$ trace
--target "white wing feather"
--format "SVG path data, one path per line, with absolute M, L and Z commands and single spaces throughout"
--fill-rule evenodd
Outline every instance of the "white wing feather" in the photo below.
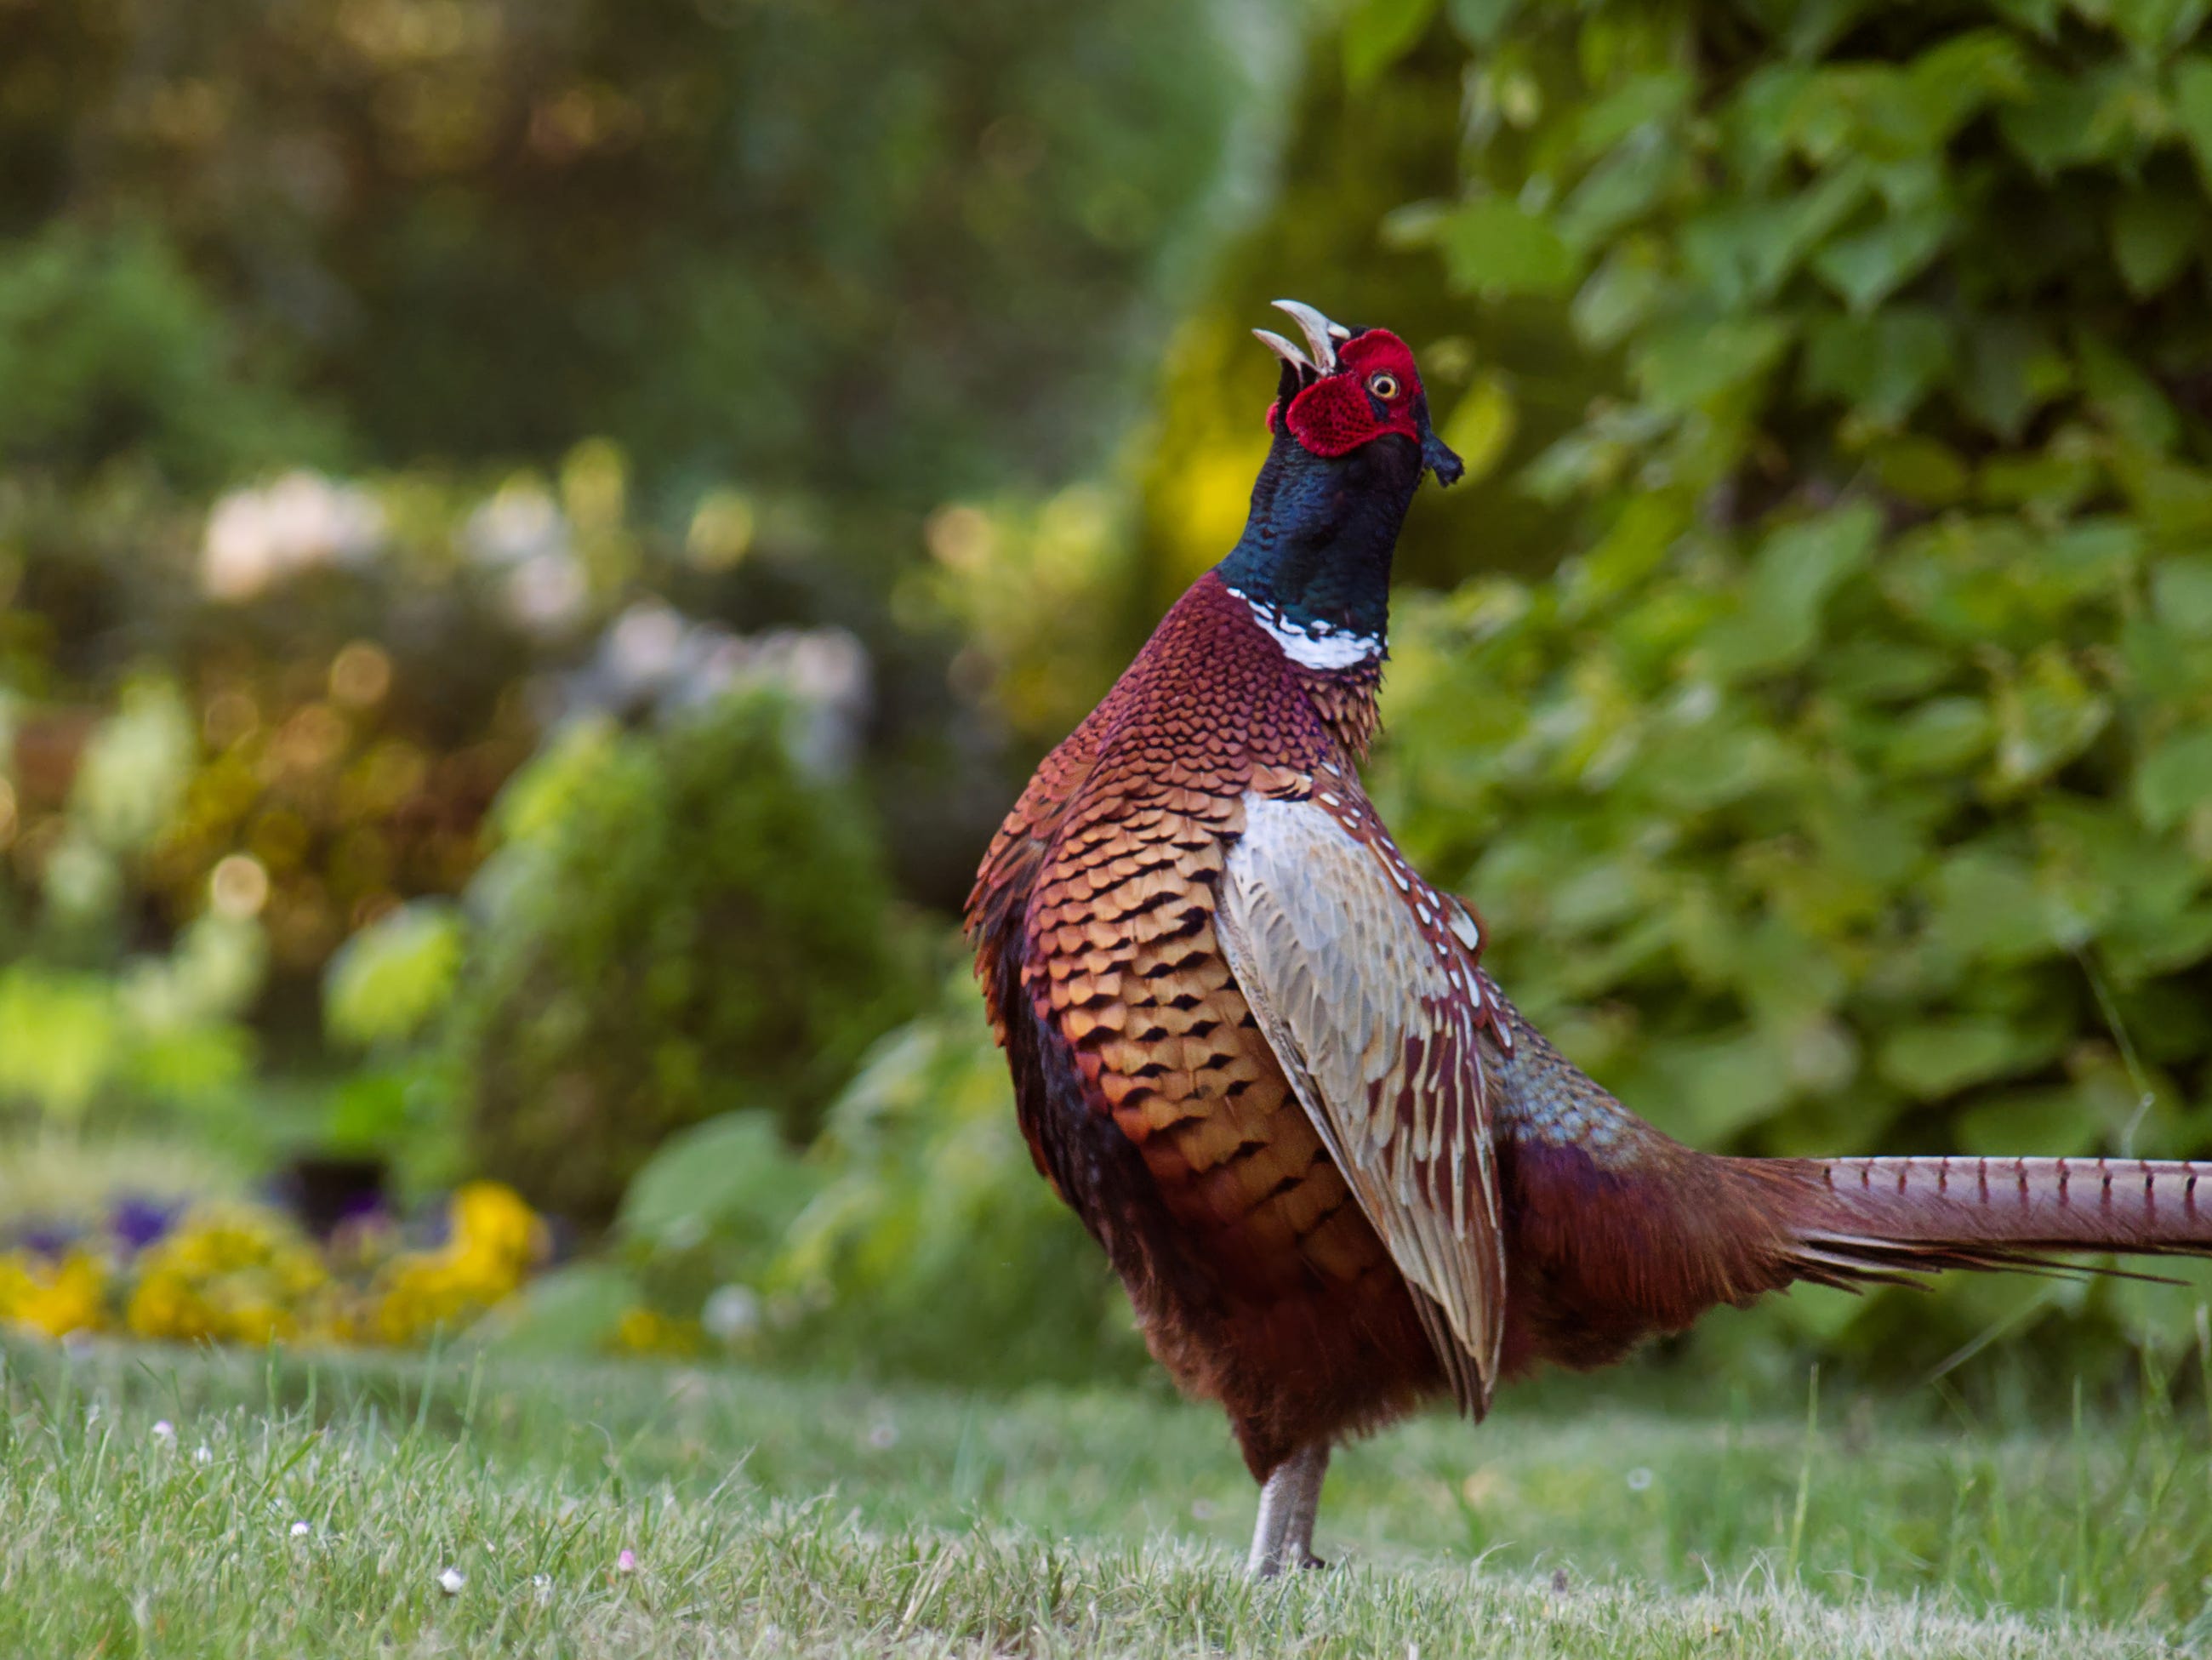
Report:
M 1464 913 L 1397 864 L 1394 853 L 1363 843 L 1316 804 L 1248 796 L 1244 830 L 1227 857 L 1217 922 L 1237 981 L 1298 1097 L 1365 1214 L 1410 1284 L 1462 1407 L 1480 1416 L 1496 1382 L 1504 1312 L 1504 1267 L 1481 1042 L 1485 1006 L 1471 947 L 1477 935 Z

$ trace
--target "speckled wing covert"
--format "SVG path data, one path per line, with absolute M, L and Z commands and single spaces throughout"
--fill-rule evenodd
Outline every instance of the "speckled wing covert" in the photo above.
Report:
M 1322 792 L 1320 800 L 1246 797 L 1244 830 L 1226 858 L 1217 921 L 1233 974 L 1294 1090 L 1395 1264 L 1413 1288 L 1424 1322 L 1462 1409 L 1479 1418 L 1486 1409 L 1498 1372 L 1504 1309 L 1504 1262 L 1481 1032 L 1501 1032 L 1476 970 L 1480 929 L 1458 902 L 1437 893 L 1408 868 L 1356 792 Z

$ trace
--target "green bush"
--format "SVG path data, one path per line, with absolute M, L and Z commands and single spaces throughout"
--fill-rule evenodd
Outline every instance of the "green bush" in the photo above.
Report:
M 510 1181 L 541 1206 L 587 1224 L 605 1221 L 644 1158 L 673 1130 L 744 1107 L 769 1110 L 792 1136 L 803 1136 L 872 1039 L 910 1007 L 910 966 L 866 808 L 854 794 L 803 773 L 788 753 L 781 698 L 732 696 L 655 733 L 624 733 L 605 723 L 574 726 L 510 783 L 494 813 L 500 844 L 471 887 L 476 922 L 451 1026 L 470 1091 L 475 1154 L 483 1171 Z
M 1480 304 L 1532 297 L 1565 304 L 1585 349 L 1620 364 L 1623 386 L 1522 475 L 1527 488 L 1586 511 L 1586 539 L 1549 581 L 1486 579 L 1400 607 L 1380 799 L 1413 853 L 1477 901 L 1493 925 L 1500 978 L 1578 1060 L 1666 1128 L 1705 1146 L 1772 1152 L 2203 1152 L 2212 1135 L 2212 402 L 2203 372 L 2212 269 L 2212 64 L 2191 9 L 2060 5 L 1453 7 L 1468 41 L 1473 128 L 1461 197 L 1403 210 L 1395 232 L 1439 250 L 1448 277 Z M 2017 1283 L 1959 1291 L 1955 1321 L 1915 1323 L 1942 1343 L 2048 1300 Z M 1871 1345 L 1895 1305 L 1803 1303 Z
M 268 375 L 246 362 L 239 332 L 159 234 L 145 228 L 100 234 L 58 222 L 27 239 L 0 241 L 0 460 L 13 470 L 33 465 L 72 478 L 123 455 L 145 459 L 178 486 L 204 488 L 255 465 L 328 450 L 331 435 Z
M 540 1281 L 498 1334 L 502 1342 L 545 1348 L 639 1347 L 680 1353 L 711 1350 L 807 1370 L 928 1377 L 996 1388 L 1144 1375 L 1144 1352 L 1127 1304 L 1097 1248 L 1036 1172 L 1017 1123 L 1007 1071 L 964 961 L 928 1010 L 879 1039 L 830 1110 L 811 1146 L 796 1152 L 768 1113 L 740 1110 L 673 1134 L 643 1164 L 624 1194 L 605 1254 Z
M 972 976 L 964 968 L 951 978 L 934 1010 L 883 1039 L 831 1111 L 810 1156 L 824 1184 L 788 1230 L 769 1284 L 805 1314 L 787 1341 L 811 1364 L 998 1383 L 1034 1379 L 1078 1381 L 1137 1370 L 1144 1354 L 1129 1310 L 1099 1251 L 1036 1170 L 1018 1126 L 1005 1057 L 992 1037 Z
M 29 866 L 36 882 L 0 883 L 0 1121 L 32 1116 L 49 1127 L 115 1122 L 150 1113 L 182 1117 L 209 1131 L 235 1117 L 257 1046 L 240 1018 L 261 989 L 267 950 L 259 922 L 204 885 L 189 920 L 154 950 L 137 927 L 150 860 L 170 824 L 199 754 L 185 700 L 168 680 L 146 678 L 125 684 L 112 713 L 74 727 L 66 765 L 54 766 L 48 733 L 35 730 L 37 708 L 0 693 L 0 849 L 12 842 L 16 870 Z M 49 794 L 27 838 L 18 830 L 40 792 Z

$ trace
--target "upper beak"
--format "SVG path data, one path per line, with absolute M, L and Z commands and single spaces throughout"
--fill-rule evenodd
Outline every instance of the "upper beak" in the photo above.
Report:
M 1277 300 L 1271 303 L 1298 324 L 1309 344 L 1313 366 L 1326 375 L 1337 368 L 1336 344 L 1351 337 L 1351 330 L 1331 320 L 1311 306 L 1289 300 Z

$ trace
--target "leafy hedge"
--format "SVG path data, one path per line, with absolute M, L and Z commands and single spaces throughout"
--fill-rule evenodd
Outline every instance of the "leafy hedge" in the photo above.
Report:
M 477 923 L 447 1025 L 470 1089 L 476 1159 L 546 1208 L 586 1224 L 605 1221 L 652 1148 L 677 1129 L 739 1108 L 763 1108 L 801 1137 L 875 1037 L 914 1006 L 913 962 L 896 920 L 872 825 L 857 794 L 805 773 L 792 758 L 781 696 L 735 693 L 655 733 L 625 733 L 605 723 L 575 726 L 512 782 L 495 811 L 501 844 L 470 890 Z
M 1548 581 L 1486 578 L 1400 608 L 1382 800 L 1411 851 L 1479 902 L 1495 927 L 1500 976 L 1577 1058 L 1659 1123 L 1703 1145 L 1759 1150 L 2203 1152 L 2212 1141 L 2212 52 L 2199 5 L 1451 6 L 1468 57 L 1470 123 L 1459 197 L 1401 208 L 1390 222 L 1480 307 L 1510 297 L 1556 301 L 1586 350 L 1618 362 L 1621 387 L 1522 475 L 1526 489 L 1585 508 L 1587 538 Z M 1351 22 L 1347 53 L 1370 71 L 1415 41 L 1432 8 L 1368 6 Z

